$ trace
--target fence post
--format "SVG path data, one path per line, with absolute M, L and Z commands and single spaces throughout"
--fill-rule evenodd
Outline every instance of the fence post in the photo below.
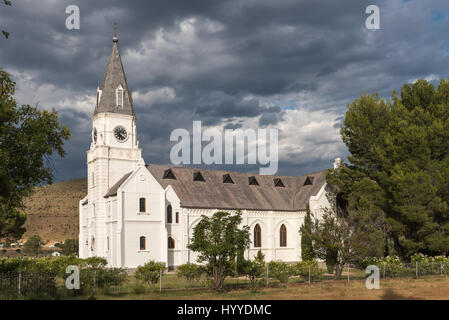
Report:
M 268 288 L 269 278 L 269 266 L 267 263 L 266 270 L 266 285 Z
M 18 294 L 20 297 L 21 293 L 21 282 L 22 274 L 23 273 L 19 272 L 18 285 Z
M 160 267 L 160 272 L 159 277 L 160 275 L 159 288 L 160 293 L 162 289 L 162 270 Z
M 349 284 L 350 279 L 349 270 L 350 266 L 349 268 L 349 264 L 348 263 L 347 270 L 347 280 Z
M 311 268 L 309 264 L 308 271 L 308 281 L 310 285 L 311 282 Z
M 416 278 L 418 278 L 418 262 L 416 262 Z

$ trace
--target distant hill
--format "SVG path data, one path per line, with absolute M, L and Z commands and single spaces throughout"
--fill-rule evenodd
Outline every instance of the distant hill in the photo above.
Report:
M 37 234 L 45 241 L 63 241 L 69 238 L 77 238 L 79 231 L 78 210 L 79 202 L 87 193 L 87 179 L 74 179 L 36 188 L 34 193 L 24 201 L 25 207 L 24 211 L 27 215 L 27 220 L 25 224 L 26 232 L 22 239 L 26 239 L 32 235 Z

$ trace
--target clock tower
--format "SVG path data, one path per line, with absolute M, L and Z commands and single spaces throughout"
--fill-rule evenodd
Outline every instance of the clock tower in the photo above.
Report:
M 88 207 L 86 245 L 87 250 L 83 256 L 106 256 L 109 248 L 107 232 L 109 223 L 110 209 L 104 196 L 113 185 L 126 174 L 134 170 L 142 159 L 136 132 L 136 121 L 131 94 L 128 87 L 118 47 L 118 38 L 114 34 L 112 49 L 107 66 L 102 86 L 97 88 L 96 103 L 94 114 L 92 118 L 92 139 L 90 148 L 87 152 L 88 176 Z

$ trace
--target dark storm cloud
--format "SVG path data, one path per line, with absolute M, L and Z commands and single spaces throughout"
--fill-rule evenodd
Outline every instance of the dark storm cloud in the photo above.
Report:
M 72 138 L 66 145 L 68 154 L 65 160 L 55 160 L 57 179 L 73 178 L 85 175 L 85 150 L 89 148 L 91 124 L 89 118 L 93 110 L 86 96 L 94 96 L 97 83 L 102 81 L 111 46 L 112 26 L 117 23 L 122 57 L 129 84 L 134 93 L 140 144 L 147 162 L 167 163 L 171 143 L 168 137 L 174 128 L 191 128 L 193 120 L 201 120 L 204 125 L 222 125 L 226 128 L 240 128 L 245 119 L 256 118 L 259 126 L 281 126 L 289 120 L 287 110 L 325 111 L 336 121 L 323 130 L 331 130 L 340 125 L 347 104 L 364 92 L 378 92 L 384 97 L 405 82 L 432 75 L 447 77 L 448 69 L 446 32 L 448 24 L 449 4 L 444 0 L 412 1 L 283 0 L 173 1 L 87 1 L 46 1 L 16 0 L 11 7 L 0 6 L 0 26 L 11 33 L 10 40 L 0 39 L 0 65 L 18 77 L 20 102 L 56 107 L 61 113 L 63 122 L 72 129 Z M 309 149 L 308 154 L 280 162 L 280 174 L 297 174 L 329 167 L 331 155 L 325 158 Z M 364 26 L 366 16 L 365 9 L 371 3 L 381 7 L 381 31 L 367 31 Z M 65 7 L 72 4 L 78 5 L 81 11 L 81 29 L 70 31 L 65 28 Z M 331 140 L 319 134 L 306 137 L 309 145 L 333 144 Z

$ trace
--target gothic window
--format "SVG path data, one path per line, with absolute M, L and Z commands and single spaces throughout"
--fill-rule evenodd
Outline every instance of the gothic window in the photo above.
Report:
M 259 224 L 256 224 L 255 228 L 254 226 L 254 247 L 261 247 L 261 229 Z
M 146 199 L 144 198 L 139 198 L 139 212 L 142 213 L 146 212 Z
M 282 224 L 280 228 L 280 247 L 286 247 L 287 245 L 287 230 L 284 224 Z
M 116 90 L 116 101 L 117 107 L 123 107 L 123 89 L 120 85 Z
M 177 223 L 179 223 L 179 212 L 176 212 L 175 216 L 176 222 Z
M 107 251 L 111 250 L 110 249 L 109 237 L 107 237 Z
M 168 237 L 168 248 L 170 249 L 174 249 L 175 247 L 175 241 L 172 237 Z
M 140 239 L 140 250 L 146 250 L 146 238 L 145 236 L 141 236 Z
M 172 223 L 172 207 L 173 206 L 169 205 L 167 207 L 167 223 Z

